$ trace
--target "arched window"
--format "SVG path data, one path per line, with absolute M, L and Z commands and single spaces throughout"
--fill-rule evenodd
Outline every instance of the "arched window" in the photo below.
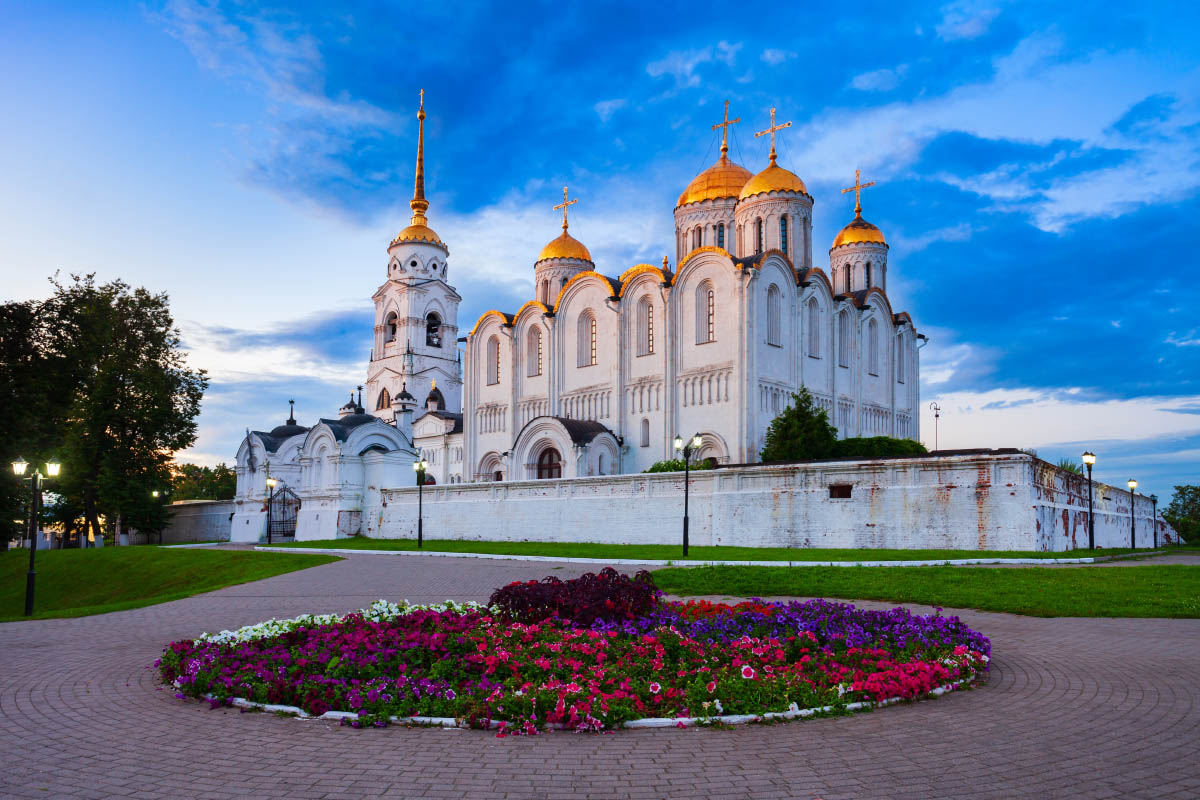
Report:
M 549 297 L 550 289 L 550 280 L 547 278 L 542 281 L 542 296 L 541 301 L 545 304 L 549 305 L 552 301 Z
M 555 448 L 549 447 L 542 451 L 537 460 L 537 479 L 548 479 L 561 478 L 562 474 L 561 456 Z
M 838 316 L 838 364 L 842 367 L 848 367 L 850 362 L 850 355 L 852 342 L 851 339 L 852 335 L 851 320 L 849 313 L 845 312 L 841 312 Z
M 535 326 L 530 329 L 527 338 L 527 376 L 537 376 L 541 374 L 542 368 L 542 335 L 539 327 Z
M 875 319 L 872 319 L 868 322 L 866 334 L 867 338 L 868 362 L 868 370 L 869 374 L 878 376 L 879 372 L 878 331 L 878 326 Z
M 821 318 L 820 306 L 815 298 L 811 298 L 808 302 L 807 306 L 808 312 L 808 341 L 807 352 L 810 357 L 817 358 L 821 358 L 820 341 L 820 332 Z
M 639 300 L 636 318 L 638 355 L 646 355 L 654 353 L 654 318 L 652 302 L 650 296 L 646 295 Z
M 436 347 L 441 347 L 441 321 L 436 313 L 432 312 L 426 316 L 426 342 L 427 346 Z
M 398 318 L 396 312 L 390 312 L 386 317 L 384 329 L 385 331 L 385 343 L 395 341 L 398 333 Z
M 895 338 L 895 355 L 897 383 L 905 383 L 905 356 L 904 339 L 902 335 Z
M 844 293 L 849 294 L 852 290 L 852 276 L 853 266 L 848 263 L 844 267 Z
M 781 292 L 776 284 L 770 284 L 767 293 L 767 340 L 770 345 L 782 345 L 781 326 Z
M 577 366 L 582 367 L 597 364 L 597 323 L 593 314 L 588 310 L 580 316 L 578 325 L 577 336 L 578 353 Z
M 642 418 L 640 425 L 640 431 L 641 435 L 640 442 L 640 447 L 648 447 L 650 443 L 650 427 L 648 418 Z
M 487 374 L 487 383 L 490 385 L 498 384 L 500 372 L 500 348 L 499 338 L 494 335 L 489 338 L 487 345 L 487 360 L 486 364 Z
M 868 261 L 865 265 L 864 277 L 865 281 L 864 288 L 869 289 L 872 287 L 872 264 Z
M 697 226 L 693 232 L 693 250 L 702 246 L 702 226 Z
M 758 254 L 763 252 L 764 248 L 764 241 L 763 220 L 760 218 L 756 220 L 755 226 L 756 248 L 755 253 Z
M 698 286 L 696 297 L 696 343 L 702 343 L 715 341 L 715 295 L 711 282 L 705 281 Z
M 780 219 L 780 248 L 785 255 L 789 254 L 788 243 L 788 227 L 787 216 L 783 215 Z
M 723 223 L 718 223 L 717 228 L 717 246 L 723 249 L 725 248 L 725 227 Z
M 376 410 L 385 410 L 391 407 L 391 398 L 388 391 L 385 387 L 381 392 L 378 398 Z
M 603 476 L 605 473 L 605 453 L 598 453 L 598 461 L 597 474 Z

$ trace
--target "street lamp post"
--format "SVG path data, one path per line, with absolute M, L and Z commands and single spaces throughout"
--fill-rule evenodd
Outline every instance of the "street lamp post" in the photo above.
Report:
M 1127 483 L 1130 491 L 1131 511 L 1131 549 L 1136 549 L 1136 519 L 1134 507 L 1135 505 L 1135 491 L 1138 484 L 1137 480 L 1130 478 Z
M 941 407 L 935 402 L 931 402 L 929 408 L 934 413 L 935 431 L 935 451 L 937 451 L 939 447 L 938 440 L 938 422 L 940 415 Z
M 1092 470 L 1096 460 L 1095 454 L 1089 451 L 1085 451 L 1082 455 L 1082 460 L 1087 469 L 1088 477 L 1088 498 L 1089 520 L 1089 550 L 1095 550 L 1094 531 L 1093 492 Z
M 268 461 L 265 483 L 266 490 L 267 520 L 267 543 L 272 544 L 272 504 L 274 489 L 278 483 L 277 479 L 271 478 L 269 474 L 269 463 Z
M 674 440 L 674 448 L 682 454 L 685 465 L 685 498 L 683 524 L 682 554 L 686 559 L 689 548 L 689 481 L 690 458 L 694 451 L 700 447 L 702 442 L 700 435 L 696 433 L 686 444 L 681 437 L 676 436 Z
M 418 457 L 418 460 L 414 464 L 414 468 L 417 477 L 418 495 L 418 515 L 417 546 L 419 550 L 423 547 L 423 487 L 428 466 L 428 462 L 422 457 Z
M 1153 505 L 1152 521 L 1153 541 L 1153 549 L 1157 550 L 1157 501 L 1158 499 L 1156 494 L 1149 495 Z
M 30 555 L 27 579 L 25 606 L 25 616 L 31 616 L 33 612 L 35 584 L 35 559 L 38 540 L 38 525 L 40 514 L 42 483 L 43 476 L 35 469 L 30 477 L 31 491 L 29 529 Z M 19 457 L 11 466 L 15 475 L 19 477 L 24 476 L 29 464 Z M 53 460 L 46 464 L 47 477 L 57 477 L 61 466 Z

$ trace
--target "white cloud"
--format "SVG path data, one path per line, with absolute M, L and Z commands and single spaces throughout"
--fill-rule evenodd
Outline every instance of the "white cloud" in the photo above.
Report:
M 672 51 L 663 59 L 648 63 L 645 71 L 652 77 L 660 77 L 668 75 L 675 79 L 676 88 L 684 88 L 700 86 L 700 77 L 695 74 L 695 70 L 699 65 L 712 60 L 712 47 L 707 47 L 698 50 L 680 51 Z
M 942 407 L 938 433 L 938 445 L 943 449 L 986 447 L 1046 447 L 1056 443 L 1107 440 L 1134 441 L 1159 437 L 1200 433 L 1195 414 L 1179 413 L 1179 409 L 1194 408 L 1200 401 L 1200 396 L 1182 397 L 1145 397 L 1088 401 L 1079 399 L 1067 392 L 1020 388 L 974 392 L 964 391 L 933 395 L 923 399 L 921 427 L 924 441 L 932 447 L 934 428 L 929 402 L 936 402 Z
M 761 60 L 771 65 L 777 65 L 796 57 L 797 53 L 780 49 L 772 48 L 766 48 L 761 55 Z
M 743 47 L 743 43 L 731 43 L 721 40 L 717 45 L 717 49 L 716 58 L 724 62 L 729 66 L 733 66 L 736 59 L 736 55 Z
M 961 0 L 942 7 L 942 19 L 935 27 L 936 34 L 945 41 L 952 41 L 976 38 L 986 32 L 991 22 L 1001 10 L 992 3 L 983 3 L 972 0 Z
M 616 111 L 627 105 L 627 100 L 622 98 L 618 98 L 599 102 L 594 105 L 594 109 L 603 122 L 607 122 Z
M 1196 72 L 1183 74 L 1131 52 L 1099 53 L 1069 63 L 1053 61 L 1059 43 L 1052 37 L 1037 34 L 997 61 L 991 78 L 957 88 L 942 96 L 860 109 L 826 109 L 796 134 L 807 143 L 796 169 L 807 181 L 842 181 L 850 165 L 858 165 L 879 181 L 905 173 L 931 139 L 956 130 L 984 138 L 1043 143 L 1063 138 L 1082 142 L 1084 147 L 1125 149 L 1133 155 L 1112 167 L 1061 178 L 1044 187 L 1036 174 L 1014 165 L 965 181 L 950 174 L 933 176 L 995 200 L 998 209 L 1024 212 L 1043 230 L 1058 231 L 1084 218 L 1115 216 L 1143 204 L 1170 201 L 1200 187 L 1200 159 L 1192 129 L 1200 120 Z M 1124 136 L 1110 127 L 1134 104 L 1158 92 L 1181 97 L 1175 115 L 1157 125 L 1154 136 Z M 1101 87 L 1092 92 L 1080 91 L 1081 86 Z
M 648 63 L 645 71 L 652 77 L 672 76 L 675 80 L 675 88 L 680 89 L 700 86 L 700 77 L 695 70 L 702 64 L 715 60 L 723 62 L 730 67 L 734 66 L 737 53 L 743 48 L 743 43 L 730 43 L 723 40 L 717 43 L 715 55 L 713 47 L 682 51 L 671 51 L 665 58 Z
M 859 74 L 851 80 L 850 87 L 863 91 L 886 91 L 896 88 L 908 69 L 907 65 L 901 65 L 894 69 L 884 68 Z
M 1197 330 L 1193 329 L 1180 336 L 1173 331 L 1165 340 L 1166 343 L 1181 347 L 1190 346 L 1200 346 L 1200 337 L 1197 336 Z

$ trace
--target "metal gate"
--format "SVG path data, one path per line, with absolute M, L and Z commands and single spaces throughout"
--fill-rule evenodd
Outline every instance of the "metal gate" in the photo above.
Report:
M 301 499 L 290 488 L 282 487 L 271 495 L 268 502 L 267 542 L 271 543 L 275 538 L 294 538 L 297 525 L 297 513 L 301 505 Z

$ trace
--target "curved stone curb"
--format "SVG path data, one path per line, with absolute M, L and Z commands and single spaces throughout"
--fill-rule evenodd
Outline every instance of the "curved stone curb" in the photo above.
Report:
M 338 548 L 315 548 L 256 545 L 253 550 L 264 552 L 345 555 L 374 555 L 446 557 L 564 563 L 693 567 L 698 566 L 765 566 L 788 567 L 887 567 L 958 566 L 1000 564 L 1013 564 L 1035 566 L 1046 566 L 1068 564 L 1089 564 L 1127 558 L 1138 558 L 1166 553 L 1160 550 L 1109 556 L 1070 558 L 985 558 L 926 560 L 831 561 L 692 560 L 614 559 L 447 552 L 439 551 L 384 550 Z
M 883 707 L 902 702 L 906 698 L 895 697 L 877 701 L 858 701 L 842 706 L 828 706 L 804 709 L 795 708 L 780 712 L 764 712 L 760 714 L 721 715 L 708 717 L 666 718 L 649 717 L 626 721 L 621 727 L 625 729 L 668 728 L 684 728 L 719 723 L 732 725 L 774 720 L 786 720 L 810 717 L 839 710 L 850 712 Z M 314 716 L 295 706 L 259 703 L 241 698 L 231 698 L 228 704 L 233 707 L 292 715 L 300 719 L 316 720 L 351 721 L 359 719 L 357 712 L 330 711 Z M 445 728 L 474 729 L 458 718 L 440 717 L 402 717 L 390 716 L 390 723 Z M 969 684 L 982 676 L 976 675 L 935 688 L 913 700 L 940 696 Z M 562 723 L 551 723 L 545 727 L 551 730 L 572 731 L 576 729 Z M 499 729 L 502 721 L 490 720 L 485 729 Z M 203 694 L 200 698 L 213 703 L 214 697 Z M 177 680 L 173 685 L 180 689 Z

